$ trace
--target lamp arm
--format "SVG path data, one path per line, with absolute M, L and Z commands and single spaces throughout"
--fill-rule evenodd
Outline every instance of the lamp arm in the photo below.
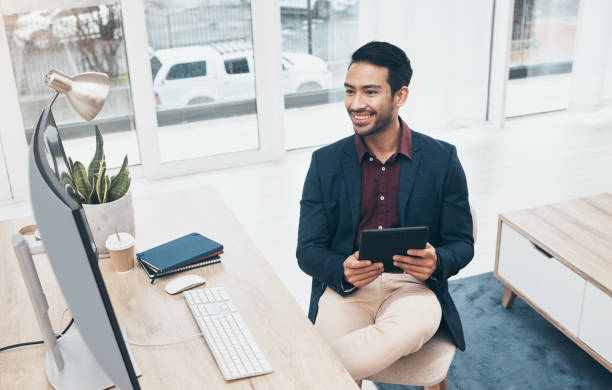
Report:
M 52 97 L 49 102 L 47 106 L 47 109 L 50 110 L 55 101 L 59 95 L 60 93 L 57 91 L 55 91 L 54 95 Z

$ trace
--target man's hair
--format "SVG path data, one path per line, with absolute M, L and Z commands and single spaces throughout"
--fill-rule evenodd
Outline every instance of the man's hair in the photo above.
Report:
M 403 86 L 408 86 L 412 76 L 413 71 L 411 67 L 410 62 L 404 51 L 396 46 L 386 42 L 372 41 L 357 49 L 352 55 L 349 67 L 356 62 L 367 62 L 379 66 L 388 68 L 388 74 L 387 81 L 391 88 L 392 95 Z

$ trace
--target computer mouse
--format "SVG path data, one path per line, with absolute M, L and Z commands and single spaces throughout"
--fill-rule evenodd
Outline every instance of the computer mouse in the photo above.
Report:
M 181 276 L 175 279 L 166 284 L 165 289 L 167 293 L 172 295 L 203 284 L 206 282 L 205 279 L 197 275 L 188 274 L 190 275 Z

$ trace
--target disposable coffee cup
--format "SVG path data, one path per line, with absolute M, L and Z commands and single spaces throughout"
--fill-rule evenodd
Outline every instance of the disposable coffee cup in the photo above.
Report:
M 128 233 L 122 231 L 119 235 L 120 239 L 118 239 L 116 234 L 113 234 L 108 237 L 105 243 L 110 255 L 111 262 L 113 269 L 117 272 L 126 272 L 131 270 L 134 266 L 134 247 L 135 239 Z

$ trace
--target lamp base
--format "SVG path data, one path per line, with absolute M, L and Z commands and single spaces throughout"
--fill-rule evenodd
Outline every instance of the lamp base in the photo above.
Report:
M 59 390 L 86 389 L 106 389 L 114 386 L 112 381 L 101 367 L 86 345 L 77 329 L 74 329 L 69 331 L 59 339 L 57 341 L 58 346 L 65 363 L 64 368 L 60 371 L 49 354 L 45 354 L 45 370 L 47 378 L 52 387 Z M 134 359 L 126 337 L 125 327 L 121 327 L 122 332 L 131 361 L 137 376 L 141 376 L 141 372 Z

